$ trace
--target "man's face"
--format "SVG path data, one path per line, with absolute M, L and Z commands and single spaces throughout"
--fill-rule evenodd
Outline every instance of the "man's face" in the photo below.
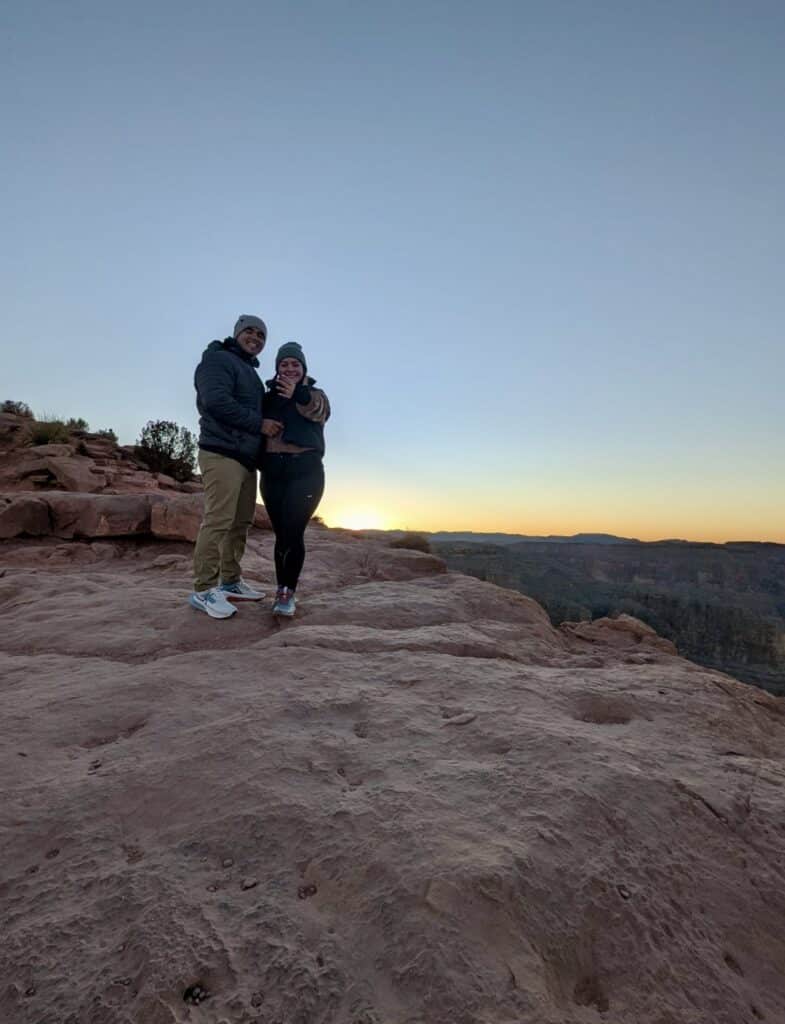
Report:
M 265 336 L 261 329 L 252 326 L 244 329 L 238 334 L 236 339 L 238 344 L 245 353 L 251 356 L 257 356 L 263 349 L 266 341 Z

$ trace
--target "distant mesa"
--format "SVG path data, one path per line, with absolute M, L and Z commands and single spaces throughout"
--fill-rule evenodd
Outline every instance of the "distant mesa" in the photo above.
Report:
M 619 537 L 614 535 L 602 533 L 581 533 L 570 536 L 554 535 L 541 536 L 500 533 L 487 533 L 472 531 L 417 531 L 436 543 L 458 542 L 467 543 L 509 545 L 525 542 L 535 542 L 561 544 L 572 543 L 586 543 L 619 544 L 642 543 L 636 539 Z M 364 535 L 370 537 L 386 536 L 391 538 L 403 536 L 406 530 L 379 530 L 367 529 L 360 532 Z

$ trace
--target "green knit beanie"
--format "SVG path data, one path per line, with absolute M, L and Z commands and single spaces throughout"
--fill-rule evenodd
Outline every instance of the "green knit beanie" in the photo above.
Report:
M 303 367 L 303 371 L 307 373 L 307 365 L 304 353 L 301 346 L 295 342 L 287 342 L 280 347 L 276 355 L 275 366 L 277 371 L 281 362 L 287 358 L 293 358 L 299 361 Z

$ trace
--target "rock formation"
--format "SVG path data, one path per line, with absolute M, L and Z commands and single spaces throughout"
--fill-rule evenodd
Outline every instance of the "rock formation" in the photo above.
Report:
M 244 603 L 232 619 L 216 622 L 188 607 L 191 545 L 162 538 L 186 533 L 191 497 L 152 487 L 137 495 L 29 490 L 6 500 L 27 528 L 0 543 L 0 685 L 4 722 L 0 735 L 0 1020 L 12 1024 L 252 1024 L 780 1024 L 785 1018 L 785 705 L 782 700 L 681 659 L 671 643 L 631 616 L 553 627 L 542 608 L 525 596 L 446 570 L 440 559 L 331 530 L 311 529 L 298 615 L 292 622 L 274 622 L 268 604 Z M 274 587 L 270 531 L 251 531 L 245 576 L 269 591 Z
M 136 455 L 134 446 L 121 446 L 111 439 L 81 430 L 74 430 L 68 444 L 29 445 L 29 419 L 12 414 L 0 413 L 0 492 L 32 492 L 59 490 L 86 493 L 114 494 L 167 491 L 189 493 L 202 491 L 199 482 L 180 483 L 161 473 L 152 473 Z
M 72 443 L 31 446 L 27 443 L 28 421 L 23 417 L 0 412 L 0 539 L 51 536 L 63 539 L 149 536 L 194 542 L 198 532 L 203 506 L 202 487 L 198 480 L 180 483 L 165 475 L 151 473 L 134 453 L 133 446 L 121 446 L 109 439 L 82 431 L 73 432 Z M 266 530 L 270 522 L 261 505 L 256 512 L 255 525 Z
M 617 541 L 613 543 L 592 543 L 584 538 L 579 541 L 527 541 L 497 545 L 466 543 L 435 543 L 432 549 L 445 559 L 450 568 L 526 593 L 546 608 L 553 624 L 627 613 L 646 622 L 660 634 L 676 643 L 681 653 L 706 666 L 760 686 L 778 695 L 785 695 L 785 545 L 748 542 L 710 543 Z
M 553 628 L 540 606 L 520 595 L 450 572 L 435 558 L 323 530 L 312 532 L 298 618 L 278 625 L 265 605 L 244 604 L 233 619 L 217 623 L 188 608 L 190 546 L 168 541 L 19 539 L 0 544 L 3 698 L 0 1019 L 18 1024 L 169 1024 L 176 1021 L 395 1024 L 635 1022 L 639 1024 L 734 1024 L 785 1020 L 785 826 L 783 702 L 682 660 L 669 644 L 633 618 Z M 253 531 L 246 565 L 247 577 L 271 589 L 271 534 Z

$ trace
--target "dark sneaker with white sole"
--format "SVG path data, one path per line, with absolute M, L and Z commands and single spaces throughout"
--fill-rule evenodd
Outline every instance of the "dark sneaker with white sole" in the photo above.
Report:
M 296 610 L 296 600 L 294 591 L 284 587 L 280 591 L 273 609 L 273 614 L 278 616 L 289 617 L 293 617 Z

